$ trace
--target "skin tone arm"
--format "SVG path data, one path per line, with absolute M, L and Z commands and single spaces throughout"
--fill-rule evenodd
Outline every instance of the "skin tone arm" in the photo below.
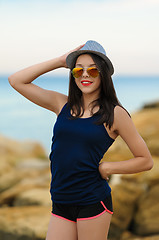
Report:
M 142 138 L 137 131 L 133 122 L 124 109 L 119 106 L 116 106 L 114 110 L 114 127 L 118 133 L 126 143 L 134 156 L 134 158 L 127 160 L 123 161 L 111 162 L 102 162 L 99 166 L 99 171 L 101 175 L 101 177 L 107 180 L 109 179 L 108 176 L 112 174 L 129 174 L 136 173 L 149 170 L 153 167 L 153 162 L 152 157 L 148 149 L 146 144 Z
M 59 57 L 52 59 L 48 61 L 37 64 L 34 65 L 19 71 L 9 76 L 8 80 L 11 86 L 22 95 L 28 99 L 32 102 L 42 107 L 52 111 L 58 114 L 62 105 L 67 101 L 68 96 L 58 92 L 49 90 L 46 90 L 32 83 L 33 79 L 34 80 L 41 75 L 52 70 L 63 67 L 68 68 L 66 64 L 66 58 L 69 53 L 73 51 L 79 50 L 84 45 L 80 45 L 80 46 Z

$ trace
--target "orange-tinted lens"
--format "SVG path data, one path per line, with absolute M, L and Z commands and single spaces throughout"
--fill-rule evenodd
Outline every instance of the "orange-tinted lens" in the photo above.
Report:
M 74 68 L 72 71 L 73 76 L 74 78 L 78 78 L 82 76 L 83 70 L 83 68 Z
M 94 67 L 91 67 L 87 69 L 88 74 L 92 77 L 94 78 L 98 76 L 99 74 L 99 73 L 98 69 Z

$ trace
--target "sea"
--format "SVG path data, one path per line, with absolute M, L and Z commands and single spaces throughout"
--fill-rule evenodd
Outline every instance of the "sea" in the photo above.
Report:
M 8 75 L 0 75 L 0 135 L 8 137 L 15 140 L 21 141 L 28 140 L 26 141 L 39 142 L 43 146 L 47 154 L 49 154 L 51 149 L 51 142 L 53 131 L 53 127 L 55 123 L 57 117 L 55 113 L 41 107 L 31 102 L 21 95 L 11 87 L 8 81 Z M 119 100 L 122 105 L 128 110 L 130 114 L 135 112 L 139 110 L 146 104 L 151 103 L 155 101 L 159 101 L 159 76 L 142 76 L 122 75 L 117 75 L 113 77 L 113 82 L 116 93 Z M 69 76 L 60 75 L 55 75 L 45 74 L 34 80 L 33 83 L 43 88 L 60 92 L 64 94 L 68 95 L 69 83 Z

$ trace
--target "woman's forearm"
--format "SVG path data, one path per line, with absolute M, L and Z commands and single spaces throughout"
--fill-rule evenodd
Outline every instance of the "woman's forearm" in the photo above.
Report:
M 109 175 L 114 174 L 131 174 L 140 172 L 144 171 L 149 170 L 153 167 L 153 162 L 152 158 L 138 157 L 136 157 L 128 160 L 117 162 L 102 162 L 99 166 L 99 171 L 102 177 L 105 178 Z
M 80 48 L 84 46 L 84 44 L 83 44 L 59 57 L 53 59 L 37 64 L 31 66 L 17 72 L 8 77 L 9 82 L 15 89 L 20 83 L 20 85 L 24 84 L 28 84 L 32 82 L 34 80 L 41 75 L 45 73 L 53 70 L 59 68 L 63 67 L 68 68 L 67 64 L 66 63 L 66 59 L 69 53 L 79 50 Z
M 58 57 L 41 63 L 36 64 L 21 70 L 11 75 L 8 79 L 11 85 L 18 84 L 25 84 L 30 83 L 35 79 L 41 75 L 52 70 L 59 68 L 64 66 L 64 64 L 61 57 Z

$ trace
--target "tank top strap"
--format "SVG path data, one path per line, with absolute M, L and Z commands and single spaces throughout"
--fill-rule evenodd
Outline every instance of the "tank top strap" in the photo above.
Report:
M 66 102 L 63 106 L 59 114 L 58 115 L 58 116 L 63 115 L 68 116 L 66 117 L 71 117 L 72 116 L 70 110 L 71 112 L 70 106 L 68 102 Z M 94 119 L 96 120 L 101 117 L 98 115 L 93 115 L 93 116 L 85 118 L 76 118 L 80 120 L 94 121 Z
M 63 106 L 60 112 L 57 117 L 60 117 L 62 115 L 69 119 L 71 119 L 69 118 L 73 116 L 71 114 L 70 110 L 71 112 L 70 106 L 68 102 L 66 102 Z M 92 122 L 94 123 L 95 121 L 100 119 L 100 115 L 96 114 L 98 115 L 95 114 L 91 116 L 86 118 L 77 118 L 76 120 L 83 122 L 85 121 Z
M 68 112 L 67 105 L 68 107 L 68 102 L 66 102 L 63 106 L 61 110 L 58 115 L 59 116 L 63 113 L 64 113 Z

